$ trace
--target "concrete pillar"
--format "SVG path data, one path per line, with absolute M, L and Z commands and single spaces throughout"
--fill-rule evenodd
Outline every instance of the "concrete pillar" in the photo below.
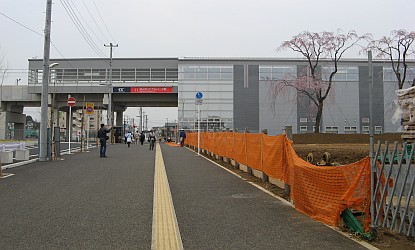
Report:
M 24 132 L 25 128 L 26 116 L 25 114 L 22 114 L 23 109 L 22 108 L 20 113 L 20 110 L 15 110 L 18 112 L 8 111 L 4 111 L 0 112 L 0 139 L 9 139 L 24 140 Z M 11 125 L 13 126 L 8 126 Z
M 3 111 L 5 112 L 0 112 L 0 140 L 5 140 L 8 128 L 7 123 L 7 112 Z
M 293 140 L 292 127 L 293 126 L 285 126 L 285 133 L 287 138 L 291 140 Z
M 17 140 L 24 140 L 25 138 L 25 124 L 23 123 L 14 123 L 14 139 Z
M 117 111 L 116 114 L 116 126 L 123 126 L 123 111 Z

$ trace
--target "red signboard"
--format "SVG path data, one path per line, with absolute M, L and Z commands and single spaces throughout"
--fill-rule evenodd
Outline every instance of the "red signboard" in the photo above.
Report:
M 172 93 L 173 91 L 173 87 L 131 87 L 130 89 L 130 93 Z
M 76 101 L 77 100 L 73 97 L 69 97 L 67 101 L 67 102 L 70 107 L 73 107 L 75 105 Z

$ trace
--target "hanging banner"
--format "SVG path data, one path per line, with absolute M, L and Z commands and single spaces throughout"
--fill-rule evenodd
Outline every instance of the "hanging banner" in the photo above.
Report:
M 173 93 L 173 87 L 113 87 L 113 93 Z

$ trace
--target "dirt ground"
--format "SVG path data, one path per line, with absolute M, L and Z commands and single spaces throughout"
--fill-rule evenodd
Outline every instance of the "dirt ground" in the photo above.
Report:
M 370 148 L 369 145 L 369 135 L 349 135 L 327 134 L 297 134 L 293 136 L 293 146 L 298 155 L 306 161 L 308 153 L 314 153 L 315 162 L 320 160 L 325 152 L 329 152 L 331 156 L 331 162 L 335 162 L 339 164 L 347 164 L 355 162 L 369 155 Z M 380 249 L 394 249 L 398 250 L 415 249 L 415 238 L 406 238 L 406 236 L 392 232 L 386 229 L 379 228 L 377 237 L 368 243 Z M 220 160 L 217 160 L 204 154 L 205 156 L 241 176 L 245 179 L 256 184 L 285 199 L 289 200 L 287 193 L 283 190 L 267 182 L 263 182 L 259 179 L 240 170 Z M 400 137 L 400 134 L 383 134 L 374 136 L 375 150 L 379 139 L 384 144 L 386 140 L 393 144 L 394 141 L 398 141 L 401 145 L 403 141 Z M 355 235 L 346 228 L 340 229 L 350 233 L 350 238 L 354 238 L 359 241 L 365 239 Z
M 369 135 L 359 134 L 311 134 L 297 134 L 293 135 L 293 146 L 298 156 L 307 161 L 307 154 L 312 153 L 314 159 L 312 163 L 315 164 L 321 161 L 325 152 L 329 152 L 331 160 L 329 162 L 335 165 L 342 165 L 356 162 L 369 155 L 370 149 L 370 139 Z M 393 144 L 394 141 L 398 141 L 401 145 L 403 141 L 400 137 L 400 134 L 392 134 L 374 135 L 375 151 L 380 140 L 384 146 L 386 140 Z

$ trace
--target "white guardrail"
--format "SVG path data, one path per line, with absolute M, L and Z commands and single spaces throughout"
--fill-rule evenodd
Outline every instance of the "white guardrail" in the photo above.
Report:
M 12 143 L 0 143 L 0 152 L 10 151 L 21 150 L 25 149 L 25 142 L 14 142 Z

